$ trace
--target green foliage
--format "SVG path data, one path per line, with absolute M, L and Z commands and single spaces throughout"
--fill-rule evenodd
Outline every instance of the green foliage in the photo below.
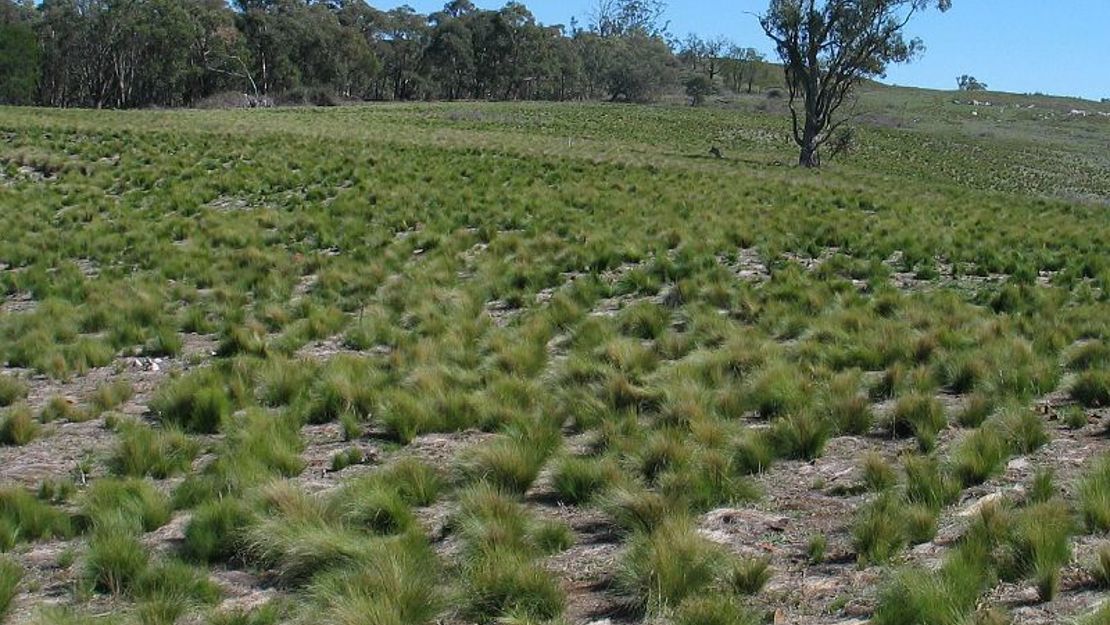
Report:
M 164 422 L 178 426 L 189 432 L 207 434 L 215 433 L 232 412 L 233 404 L 227 388 L 216 379 L 216 372 L 205 370 L 181 377 L 171 384 L 162 387 L 150 404 L 151 410 Z
M 1105 532 L 1110 531 L 1110 454 L 1104 454 L 1101 458 L 1097 459 L 1079 483 L 1079 507 L 1086 525 L 1089 530 L 1096 532 Z
M 20 583 L 24 577 L 24 572 L 21 566 L 12 560 L 6 557 L 0 557 L 0 620 L 5 618 L 18 591 Z
M 68 537 L 73 533 L 73 527 L 70 517 L 60 510 L 41 501 L 24 489 L 14 487 L 0 488 L 0 551 L 8 551 L 17 541 L 28 540 L 38 540 L 53 537 Z
M 738 594 L 747 595 L 753 595 L 759 593 L 773 575 L 769 560 L 761 558 L 743 558 L 731 563 L 724 571 L 724 582 L 727 588 Z
M 719 577 L 724 556 L 698 533 L 688 520 L 673 519 L 664 522 L 648 533 L 639 533 L 633 536 L 622 559 L 618 577 L 618 585 L 641 608 L 652 615 L 677 606 L 687 599 L 706 592 Z M 757 582 L 765 573 L 749 569 L 740 572 L 752 574 L 752 579 L 741 579 L 746 582 Z
M 918 393 L 913 393 L 900 398 L 895 405 L 891 418 L 891 429 L 895 434 L 903 436 L 913 435 L 917 438 L 923 449 L 931 449 L 937 435 L 947 424 L 942 405 L 935 398 Z
M 190 471 L 193 461 L 199 451 L 199 445 L 182 432 L 171 428 L 158 429 L 142 424 L 128 424 L 120 429 L 118 443 L 109 463 L 116 475 L 127 477 L 140 477 L 149 476 L 159 480 Z
M 553 473 L 553 486 L 561 501 L 574 505 L 586 503 L 607 489 L 615 480 L 615 468 L 601 460 L 567 455 L 558 462 Z
M 4 375 L 0 377 L 0 407 L 7 407 L 27 396 L 28 390 L 27 384 L 12 376 Z
M 94 527 L 110 521 L 117 530 L 125 526 L 135 533 L 151 531 L 160 527 L 169 521 L 171 513 L 169 498 L 159 491 L 148 481 L 133 478 L 127 479 L 103 478 L 94 481 L 82 498 L 82 516 Z
M 19 404 L 6 409 L 0 419 L 0 444 L 20 446 L 28 444 L 36 438 L 40 430 L 40 425 L 35 419 L 29 407 L 24 404 Z
M 1098 407 L 1110 405 L 1110 369 L 1090 370 L 1078 374 L 1070 389 L 1071 397 L 1082 405 L 1088 407 Z
M 188 557 L 203 562 L 218 562 L 230 560 L 240 551 L 244 530 L 254 521 L 254 516 L 244 502 L 231 498 L 225 498 L 205 502 L 196 508 L 185 528 L 183 550 Z

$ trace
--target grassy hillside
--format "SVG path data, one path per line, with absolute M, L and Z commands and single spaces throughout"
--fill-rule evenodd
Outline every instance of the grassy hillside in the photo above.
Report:
M 779 100 L 746 95 L 708 108 L 565 104 L 417 104 L 315 109 L 108 112 L 0 108 L 0 467 L 0 613 L 18 623 L 590 623 L 837 623 L 870 618 L 876 624 L 1104 622 L 1110 522 L 1110 276 L 1108 117 L 1071 114 L 1072 102 L 982 94 L 991 107 L 952 103 L 953 94 L 884 89 L 862 94 L 859 149 L 819 173 L 796 169 Z

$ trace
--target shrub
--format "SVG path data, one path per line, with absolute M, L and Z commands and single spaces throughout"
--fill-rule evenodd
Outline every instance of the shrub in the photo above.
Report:
M 1079 486 L 1079 507 L 1086 525 L 1088 529 L 1094 532 L 1105 532 L 1110 531 L 1110 454 L 1103 454 L 1094 464 L 1092 468 L 1081 480 Z
M 253 522 L 254 517 L 247 505 L 236 498 L 222 498 L 202 503 L 194 512 L 185 528 L 183 546 L 184 553 L 190 558 L 203 562 L 224 562 L 236 556 L 241 549 L 244 530 Z
M 722 562 L 722 553 L 698 533 L 692 523 L 684 519 L 671 519 L 664 522 L 651 532 L 634 534 L 622 558 L 617 579 L 618 586 L 642 609 L 652 615 L 680 605 L 685 599 L 707 592 L 718 578 Z
M 199 445 L 182 432 L 173 428 L 155 429 L 143 424 L 132 424 L 122 428 L 119 433 L 119 439 L 109 464 L 115 474 L 128 477 L 141 477 L 148 476 L 158 479 L 163 479 L 181 473 L 186 473 L 191 469 L 193 460 L 199 451 Z
M 724 572 L 724 580 L 726 587 L 738 594 L 751 595 L 758 594 L 770 579 L 772 574 L 769 561 L 765 558 L 743 558 L 730 564 Z
M 0 557 L 0 621 L 4 621 L 14 599 L 18 592 L 18 588 L 24 573 L 22 567 L 11 559 L 4 557 Z
M 6 409 L 4 414 L 0 419 L 0 444 L 7 445 L 23 446 L 29 443 L 37 437 L 40 427 L 28 406 L 24 404 L 19 404 Z
M 1070 394 L 1073 399 L 1082 405 L 1088 407 L 1095 407 L 1110 406 L 1110 369 L 1106 370 L 1095 370 L 1085 371 L 1077 375 L 1070 389 Z

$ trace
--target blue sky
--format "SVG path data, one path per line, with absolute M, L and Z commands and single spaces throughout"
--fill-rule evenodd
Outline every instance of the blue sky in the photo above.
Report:
M 908 29 L 909 34 L 925 40 L 926 53 L 910 65 L 892 67 L 885 81 L 894 84 L 946 89 L 955 89 L 955 77 L 965 73 L 973 75 L 994 89 L 1015 92 L 1038 92 L 1086 97 L 1091 99 L 1110 98 L 1110 0 L 953 0 L 953 9 L 943 14 L 934 11 L 918 16 Z M 766 0 L 670 0 L 667 13 L 671 32 L 681 37 L 692 31 L 704 36 L 724 35 L 737 42 L 770 53 L 770 47 L 751 13 L 762 11 L 767 5 Z M 573 15 L 583 24 L 595 0 L 533 0 L 524 2 L 543 24 L 568 23 Z M 423 13 L 441 9 L 445 0 L 409 0 L 408 4 Z M 502 0 L 473 0 L 481 8 L 499 8 L 506 3 Z M 389 8 L 401 2 L 369 0 L 377 8 Z

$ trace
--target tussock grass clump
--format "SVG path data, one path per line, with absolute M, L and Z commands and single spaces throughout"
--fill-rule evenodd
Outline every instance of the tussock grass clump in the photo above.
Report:
M 616 525 L 629 532 L 649 532 L 661 524 L 670 516 L 676 512 L 674 504 L 661 494 L 639 486 L 621 486 L 609 491 L 602 504 Z
M 523 494 L 532 484 L 549 456 L 562 441 L 559 431 L 538 423 L 530 430 L 523 430 L 501 435 L 496 439 L 476 449 L 463 463 L 463 471 L 473 480 L 484 480 L 511 493 Z
M 1001 471 L 1009 454 L 1008 446 L 1001 433 L 994 428 L 983 427 L 965 436 L 957 445 L 951 456 L 954 474 L 964 487 L 980 484 Z
M 983 393 L 974 393 L 968 397 L 966 404 L 957 415 L 956 419 L 960 426 L 967 428 L 972 428 L 980 426 L 991 414 L 995 408 L 995 401 L 989 396 Z
M 248 526 L 244 532 L 244 556 L 252 563 L 272 570 L 284 584 L 294 584 L 308 579 L 320 572 L 337 567 L 352 566 L 370 559 L 377 545 L 386 538 L 368 536 L 363 532 L 318 518 L 292 518 L 272 517 Z
M 1098 549 L 1089 570 L 1092 577 L 1096 583 L 1102 588 L 1110 588 L 1110 542 L 1104 542 Z
M 299 421 L 287 416 L 277 415 L 256 409 L 247 411 L 234 419 L 222 444 L 217 450 L 217 457 L 199 472 L 190 474 L 174 493 L 175 506 L 188 507 L 207 500 L 224 496 L 237 496 L 249 489 L 269 481 L 276 477 L 288 477 L 297 475 L 305 468 L 301 453 L 303 444 L 300 437 Z
M 887 490 L 895 486 L 898 478 L 897 473 L 893 466 L 889 463 L 877 452 L 872 451 L 865 454 L 861 464 L 863 482 L 866 488 L 873 492 L 879 492 Z
M 960 625 L 966 622 L 965 617 L 975 610 L 975 604 L 987 581 L 989 574 L 976 562 L 968 558 L 955 557 L 946 562 L 938 573 L 915 567 L 900 570 L 880 593 L 877 607 L 872 619 L 874 625 L 905 625 L 913 623 L 927 623 L 931 625 Z
M 7 375 L 0 375 L 0 407 L 6 407 L 26 397 L 29 389 L 26 384 L 14 377 Z
M 103 524 L 97 527 L 90 538 L 84 561 L 84 579 L 93 590 L 113 594 L 122 594 L 130 591 L 146 571 L 149 564 L 149 555 L 147 550 L 138 540 L 128 527 L 129 523 L 106 520 Z
M 347 482 L 333 500 L 333 506 L 339 510 L 345 523 L 353 527 L 362 528 L 376 534 L 385 535 L 402 533 L 413 527 L 415 521 L 409 505 L 397 489 L 383 480 L 372 477 L 367 479 L 360 478 Z
M 162 421 L 182 428 L 187 432 L 206 434 L 215 433 L 232 413 L 233 402 L 226 386 L 217 379 L 218 373 L 208 370 L 203 370 L 199 372 L 188 374 L 163 386 L 151 402 L 150 408 Z
M 6 557 L 0 557 L 0 621 L 5 619 L 14 599 L 18 592 L 19 585 L 22 580 L 24 572 L 21 566 L 14 561 Z
M 490 623 L 501 617 L 510 617 L 540 621 L 548 621 L 562 615 L 566 602 L 565 593 L 556 579 L 538 563 L 514 551 L 494 552 L 472 564 L 464 573 L 463 591 L 465 599 L 464 614 L 480 623 Z
M 684 601 L 675 611 L 672 620 L 675 625 L 757 625 L 763 621 L 758 614 L 745 607 L 741 601 L 735 597 L 724 595 L 693 597 Z
M 92 394 L 89 401 L 99 414 L 107 411 L 116 409 L 130 399 L 134 395 L 134 390 L 131 384 L 124 380 L 118 380 L 98 386 Z
M 1004 579 L 1016 579 L 1029 576 L 1034 578 L 1041 601 L 1051 601 L 1059 590 L 1060 570 L 1071 558 L 1071 547 L 1069 539 L 1072 528 L 1072 517 L 1067 505 L 1062 500 L 1051 500 L 1034 504 L 1018 513 L 1012 523 L 1012 528 L 1007 538 L 1008 550 L 1002 555 L 1001 572 Z
M 890 428 L 895 435 L 902 436 L 914 435 L 923 449 L 931 449 L 935 442 L 936 436 L 947 424 L 942 405 L 934 397 L 919 393 L 911 393 L 898 399 L 894 407 L 890 420 Z
M 15 487 L 0 488 L 0 552 L 9 549 L 17 542 L 26 540 L 30 541 L 54 537 L 66 538 L 72 535 L 74 528 L 70 517 L 59 509 L 41 501 L 28 491 Z
M 733 468 L 740 473 L 750 475 L 762 473 L 770 467 L 776 458 L 776 453 L 773 440 L 768 433 L 761 431 L 749 430 L 737 439 L 731 447 Z
M 439 563 L 425 542 L 412 538 L 397 540 L 381 541 L 358 566 L 330 571 L 314 578 L 307 591 L 310 601 L 304 610 L 307 619 L 347 625 L 381 625 L 402 624 L 423 625 L 431 622 L 443 605 L 443 593 L 437 582 Z
M 719 506 L 733 504 L 740 501 L 749 501 L 757 498 L 759 492 L 750 481 L 738 475 L 732 466 L 730 457 L 724 453 L 713 449 L 698 448 L 691 460 L 669 469 L 660 476 L 659 482 L 660 492 L 677 507 L 697 512 L 703 511 Z
M 109 463 L 112 470 L 116 475 L 128 477 L 141 477 L 148 476 L 158 479 L 162 479 L 189 471 L 193 461 L 199 451 L 199 445 L 182 432 L 171 427 L 158 429 L 142 424 L 126 424 L 120 429 L 118 442 Z
M 147 481 L 139 479 L 102 478 L 93 482 L 82 498 L 82 515 L 91 525 L 96 526 L 109 521 L 122 521 L 136 533 L 141 531 L 148 532 L 160 527 L 170 520 L 171 506 L 168 498 Z
M 49 399 L 40 412 L 39 419 L 42 423 L 49 423 L 55 421 L 79 421 L 83 418 L 79 416 L 80 412 L 76 404 L 67 398 L 60 396 L 54 396 Z
M 772 574 L 769 560 L 765 558 L 741 558 L 729 564 L 725 569 L 723 577 L 725 586 L 734 592 L 741 595 L 754 595 L 759 593 L 771 578 Z
M 230 560 L 238 554 L 242 547 L 243 532 L 256 518 L 246 503 L 234 498 L 222 498 L 206 502 L 197 507 L 185 528 L 183 551 L 187 557 L 202 562 L 222 562 Z
M 1078 374 L 1069 391 L 1072 398 L 1083 406 L 1090 407 L 1097 407 L 1110 406 L 1110 369 L 1090 370 Z
M 1083 343 L 1068 352 L 1066 356 L 1067 367 L 1074 371 L 1084 371 L 1097 368 L 1105 368 L 1110 367 L 1110 344 L 1102 340 L 1092 340 Z
M 852 526 L 853 546 L 861 561 L 875 563 L 885 562 L 901 550 L 907 543 L 906 521 L 904 504 L 894 495 L 888 493 L 881 495 L 873 501 L 861 508 Z
M 1090 471 L 1085 474 L 1078 486 L 1079 502 L 1079 508 L 1087 529 L 1093 532 L 1105 532 L 1110 531 L 1110 454 L 1103 454 L 1094 464 Z
M 368 360 L 343 356 L 334 358 L 321 369 L 316 379 L 303 397 L 299 412 L 307 423 L 326 423 L 340 418 L 344 414 L 351 413 L 362 419 L 369 415 L 376 402 L 376 387 L 382 378 L 381 374 Z
M 568 456 L 561 459 L 555 467 L 552 478 L 553 486 L 561 501 L 576 505 L 587 503 L 613 485 L 619 477 L 619 470 L 613 465 L 601 459 L 572 456 Z
M 366 457 L 362 450 L 356 447 L 351 447 L 336 453 L 332 456 L 330 470 L 334 472 L 342 471 L 344 469 L 351 466 L 361 464 L 366 461 Z
M 770 363 L 757 373 L 750 383 L 748 389 L 748 406 L 765 419 L 786 414 L 797 414 L 808 404 L 810 392 L 808 385 L 798 369 L 784 363 Z
M 907 456 L 903 461 L 903 467 L 906 474 L 906 498 L 911 502 L 924 504 L 934 509 L 939 509 L 954 502 L 958 496 L 960 489 L 960 484 L 944 471 L 935 457 L 919 456 Z
M 212 605 L 218 602 L 222 594 L 220 588 L 208 578 L 206 571 L 179 561 L 168 560 L 151 564 L 136 580 L 132 593 L 146 604 L 164 604 L 170 607 L 186 608 L 188 604 Z
M 833 430 L 832 426 L 825 418 L 809 412 L 805 412 L 776 418 L 771 426 L 770 437 L 778 456 L 793 459 L 813 460 L 820 456 Z
M 688 519 L 676 518 L 664 522 L 650 532 L 638 533 L 632 537 L 622 558 L 617 579 L 618 586 L 640 609 L 649 614 L 657 614 L 678 606 L 686 599 L 708 591 L 719 578 L 724 554 L 701 536 Z
M 34 440 L 38 435 L 41 429 L 40 425 L 35 419 L 31 410 L 26 404 L 17 404 L 6 409 L 0 419 L 0 444 L 18 446 L 26 445 Z

